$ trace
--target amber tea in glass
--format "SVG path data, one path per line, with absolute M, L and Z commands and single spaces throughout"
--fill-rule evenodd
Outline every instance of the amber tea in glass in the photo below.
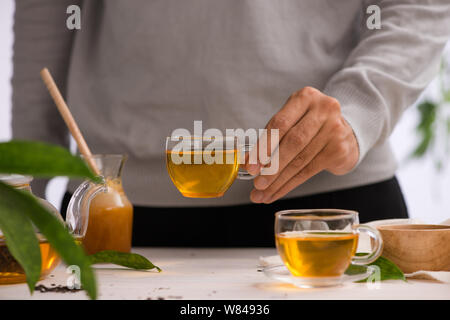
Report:
M 358 213 L 354 211 L 331 209 L 306 210 L 288 210 L 277 212 L 275 220 L 275 237 L 277 250 L 282 260 L 292 275 L 298 278 L 300 284 L 307 287 L 329 286 L 339 284 L 345 271 L 352 263 L 360 265 L 368 264 L 376 260 L 382 252 L 382 238 L 376 229 L 363 225 L 359 225 Z M 373 240 L 373 251 L 366 256 L 355 256 L 360 232 L 366 232 Z
M 352 258 L 355 254 L 358 241 L 358 235 L 353 233 L 337 232 L 333 233 L 325 232 L 287 232 L 276 235 L 276 243 L 283 261 L 294 276 L 313 277 L 332 277 L 342 275 L 351 263 Z
M 6 245 L 3 237 L 0 237 L 0 284 L 12 284 L 26 282 L 26 274 L 21 266 L 10 253 Z M 60 259 L 56 252 L 45 239 L 39 239 L 39 244 L 41 255 L 41 279 L 45 278 L 59 263 Z
M 166 142 L 166 164 L 169 175 L 173 183 L 183 196 L 188 197 L 200 198 L 221 197 L 236 179 L 248 180 L 254 178 L 249 174 L 239 170 L 242 156 L 247 147 L 240 145 L 235 137 L 216 138 L 186 137 L 177 137 L 173 138 L 169 137 Z

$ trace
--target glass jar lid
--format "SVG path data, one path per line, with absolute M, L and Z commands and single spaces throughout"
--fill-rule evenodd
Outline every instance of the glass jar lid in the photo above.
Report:
M 0 181 L 12 186 L 17 186 L 26 185 L 30 183 L 33 179 L 33 178 L 34 177 L 15 174 L 0 174 Z

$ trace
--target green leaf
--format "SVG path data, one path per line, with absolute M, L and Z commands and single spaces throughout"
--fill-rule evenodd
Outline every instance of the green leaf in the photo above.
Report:
M 447 90 L 443 92 L 443 96 L 445 101 L 450 102 L 450 90 Z
M 109 263 L 127 267 L 132 269 L 143 270 L 150 270 L 156 268 L 160 273 L 161 269 L 156 266 L 147 259 L 141 255 L 133 253 L 126 253 L 113 250 L 105 250 L 96 253 L 89 256 L 92 264 Z
M 424 155 L 431 146 L 434 139 L 434 124 L 435 124 L 438 105 L 430 101 L 425 101 L 417 106 L 420 113 L 420 119 L 419 123 L 416 128 L 420 136 L 421 136 L 419 144 L 416 146 L 414 150 L 410 155 L 411 158 L 419 158 Z
M 427 131 L 422 134 L 422 138 L 420 142 L 416 147 L 412 153 L 411 157 L 419 158 L 424 155 L 431 145 L 432 139 L 433 141 L 434 136 L 432 131 Z
M 41 271 L 41 254 L 38 240 L 33 226 L 25 212 L 30 210 L 22 200 L 22 195 L 12 187 L 0 182 L 0 228 L 4 236 L 4 239 L 9 251 L 14 258 L 22 267 L 26 275 L 27 283 L 31 293 L 33 293 L 35 286 L 40 277 Z M 8 263 L 14 263 L 13 260 Z
M 369 266 L 375 265 L 380 268 L 380 281 L 387 280 L 401 280 L 406 281 L 406 278 L 404 274 L 393 262 L 386 258 L 381 255 L 377 260 L 369 264 Z M 346 272 L 348 274 L 353 274 L 361 272 L 360 268 L 365 268 L 357 265 L 350 265 Z M 357 253 L 356 256 L 362 256 L 367 255 L 367 253 Z M 358 281 L 359 282 L 365 282 L 366 279 Z
M 438 171 L 438 172 L 442 170 L 443 168 L 443 164 L 442 160 L 438 159 L 437 159 L 434 164 L 435 166 L 436 171 Z
M 52 177 L 56 176 L 79 177 L 86 177 L 97 183 L 101 182 L 100 178 L 95 176 L 86 164 L 80 157 L 72 155 L 69 151 L 61 147 L 38 142 L 13 140 L 9 142 L 0 143 L 0 173 L 10 173 L 30 175 L 38 177 Z
M 427 100 L 420 104 L 418 106 L 421 116 L 418 128 L 421 129 L 429 127 L 435 120 L 436 118 L 436 114 L 438 107 L 438 105 L 433 102 Z
M 450 134 L 450 117 L 447 117 L 446 122 L 447 134 Z
M 61 258 L 67 265 L 75 265 L 80 268 L 81 284 L 91 298 L 95 299 L 97 295 L 96 283 L 95 276 L 91 267 L 90 259 L 85 254 L 82 248 L 76 244 L 74 239 L 66 229 L 64 223 L 42 206 L 34 196 L 27 192 L 22 191 L 6 186 L 2 184 L 3 187 L 0 192 L 2 198 L 7 198 L 10 202 L 10 211 L 18 215 L 22 214 L 27 216 L 45 237 Z M 7 232 L 12 233 L 16 231 L 11 229 L 7 226 L 5 229 L 2 225 L 2 233 Z M 32 262 L 25 261 L 24 268 L 26 270 Z M 26 254 L 33 254 L 34 247 L 26 251 Z M 27 277 L 31 276 L 27 272 Z

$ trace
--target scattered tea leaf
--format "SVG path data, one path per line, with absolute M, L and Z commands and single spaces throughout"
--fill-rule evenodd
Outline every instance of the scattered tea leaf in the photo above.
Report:
M 0 143 L 0 173 L 32 175 L 36 177 L 52 177 L 56 176 L 79 177 L 85 177 L 91 179 L 92 181 L 100 183 L 101 179 L 95 176 L 86 164 L 80 157 L 73 155 L 66 149 L 61 147 L 38 142 L 13 140 L 8 142 Z
M 33 225 L 25 213 L 30 210 L 18 197 L 17 191 L 10 186 L 0 182 L 0 228 L 4 236 L 4 240 L 12 257 L 18 262 L 8 261 L 11 263 L 19 263 L 24 270 L 29 288 L 32 294 L 36 284 L 40 277 L 41 269 L 41 256 L 39 244 Z
M 96 253 L 89 256 L 92 264 L 107 263 L 115 264 L 133 269 L 142 270 L 150 270 L 156 268 L 160 273 L 161 269 L 157 266 L 156 266 L 143 256 L 135 253 L 126 253 L 113 250 L 105 250 Z
M 8 211 L 13 213 L 18 216 L 23 215 L 34 224 L 45 237 L 56 251 L 63 261 L 68 265 L 75 265 L 80 268 L 81 280 L 82 285 L 92 299 L 95 299 L 97 295 L 95 278 L 94 273 L 90 265 L 90 259 L 85 255 L 84 251 L 75 241 L 65 228 L 64 223 L 42 206 L 35 197 L 28 192 L 18 190 L 2 183 L 0 191 L 0 197 L 3 203 L 9 204 Z M 27 280 L 30 275 L 27 270 L 30 269 L 32 264 L 36 266 L 37 261 L 34 257 L 33 261 L 26 259 L 22 265 L 25 270 L 27 275 Z M 17 228 L 11 229 L 9 225 L 5 228 L 0 224 L 3 233 L 8 232 L 7 237 L 11 234 L 17 232 Z M 34 255 L 36 251 L 34 246 L 26 250 L 26 255 Z M 40 260 L 40 254 L 39 247 L 36 249 L 39 254 L 39 262 Z M 38 279 L 40 273 L 40 261 L 39 265 Z M 33 272 L 32 276 L 34 280 L 35 275 Z M 9 214 L 8 220 L 11 218 Z

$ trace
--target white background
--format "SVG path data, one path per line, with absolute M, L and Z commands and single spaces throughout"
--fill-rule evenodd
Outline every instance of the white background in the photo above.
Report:
M 391 138 L 397 158 L 401 164 L 397 174 L 404 192 L 411 217 L 430 223 L 438 223 L 450 217 L 450 199 L 448 192 L 450 185 L 450 170 L 438 173 L 434 169 L 433 161 L 429 158 L 421 160 L 405 163 L 407 156 L 418 141 L 414 131 L 418 114 L 415 107 L 411 107 L 403 116 L 396 128 Z M 10 112 L 11 106 L 11 89 L 10 82 L 12 71 L 12 52 L 13 34 L 12 30 L 13 22 L 14 0 L 1 0 L 0 5 L 0 142 L 11 138 L 10 122 L 11 118 Z M 65 178 L 56 178 L 50 185 L 47 191 L 47 198 L 58 208 L 65 188 Z M 428 91 L 434 88 L 432 84 Z

